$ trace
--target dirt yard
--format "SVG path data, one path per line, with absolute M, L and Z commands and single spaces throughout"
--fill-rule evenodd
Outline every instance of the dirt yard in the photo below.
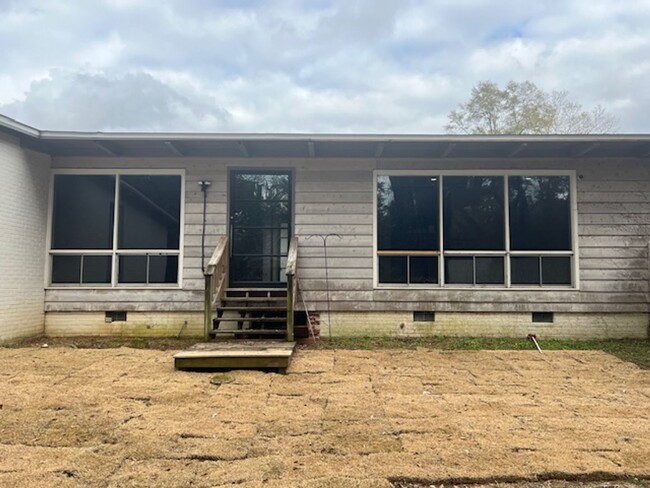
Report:
M 601 352 L 538 352 L 348 351 L 299 351 L 287 375 L 237 371 L 233 383 L 217 386 L 210 384 L 211 373 L 174 372 L 170 351 L 119 349 L 90 350 L 59 347 L 0 349 L 0 487 L 222 487 L 385 487 L 467 480 L 570 476 L 584 474 L 604 479 L 627 475 L 646 477 L 650 475 L 650 373 Z

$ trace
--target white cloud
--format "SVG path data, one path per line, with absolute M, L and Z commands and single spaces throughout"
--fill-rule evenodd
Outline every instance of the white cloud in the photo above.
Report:
M 0 51 L 0 112 L 38 127 L 87 129 L 253 131 L 412 132 L 442 132 L 448 111 L 466 99 L 472 86 L 484 78 L 500 82 L 529 79 L 544 89 L 565 89 L 587 107 L 600 103 L 620 118 L 622 131 L 650 131 L 650 99 L 646 87 L 650 72 L 647 56 L 650 46 L 650 1 L 580 0 L 527 2 L 479 0 L 357 0 L 311 0 L 245 1 L 177 0 L 162 3 L 151 0 L 120 0 L 51 2 L 47 0 L 5 0 L 0 3 L 0 45 L 11 47 Z
M 101 74 L 71 73 L 55 69 L 49 78 L 33 82 L 24 100 L 11 103 L 1 107 L 3 111 L 22 121 L 37 121 L 35 125 L 42 129 L 63 130 L 158 130 L 186 131 L 207 129 L 217 131 L 226 128 L 230 117 L 229 113 L 203 94 L 198 95 L 190 90 L 182 94 L 145 73 L 128 74 L 120 77 L 114 77 Z

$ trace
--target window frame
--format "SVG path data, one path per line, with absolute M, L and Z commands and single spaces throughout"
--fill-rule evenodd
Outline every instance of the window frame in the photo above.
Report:
M 373 289 L 404 289 L 486 291 L 490 290 L 513 291 L 580 291 L 579 262 L 578 223 L 577 187 L 576 170 L 499 169 L 495 170 L 438 170 L 434 169 L 420 170 L 376 169 L 373 174 Z M 417 284 L 379 283 L 377 197 L 377 180 L 378 176 L 421 176 L 441 178 L 439 189 L 439 212 L 438 223 L 439 227 L 438 284 Z M 571 239 L 572 249 L 568 251 L 510 251 L 509 183 L 507 178 L 511 176 L 569 176 L 569 205 L 571 221 Z M 448 251 L 444 249 L 444 214 L 443 201 L 445 176 L 492 176 L 504 178 L 505 251 L 482 251 L 478 250 L 460 251 Z M 569 256 L 571 260 L 571 285 L 513 285 L 511 281 L 510 256 Z M 445 256 L 504 256 L 504 285 L 450 285 L 444 283 L 445 263 Z M 399 255 L 410 255 L 406 252 Z
M 56 168 L 51 170 L 51 176 L 49 184 L 45 270 L 45 289 L 127 289 L 131 290 L 142 289 L 150 290 L 155 289 L 183 289 L 183 284 L 185 225 L 185 196 L 186 174 L 185 169 L 161 169 L 135 168 L 96 169 Z M 54 211 L 54 191 L 55 179 L 56 175 L 106 175 L 115 177 L 115 195 L 113 227 L 113 240 L 111 249 L 90 250 L 68 249 L 62 250 L 52 249 L 52 239 Z M 179 249 L 118 249 L 119 207 L 120 186 L 118 178 L 123 175 L 156 176 L 180 176 L 180 209 L 179 232 Z M 148 255 L 167 255 L 178 256 L 177 283 L 134 284 L 118 283 L 119 255 Z M 52 263 L 54 255 L 103 255 L 112 257 L 111 282 L 103 284 L 63 283 L 52 283 Z

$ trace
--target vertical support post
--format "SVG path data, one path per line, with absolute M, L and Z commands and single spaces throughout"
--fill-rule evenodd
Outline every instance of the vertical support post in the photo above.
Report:
M 648 296 L 648 311 L 650 315 L 650 240 L 648 241 L 647 250 L 647 256 L 648 276 L 648 283 L 649 287 Z M 649 327 L 649 334 L 650 332 L 650 325 Z
M 287 275 L 287 337 L 287 341 L 292 342 L 294 339 L 294 284 L 293 275 Z
M 205 282 L 204 305 L 204 338 L 207 342 L 209 339 L 209 335 L 212 325 L 212 281 L 213 275 L 204 274 Z

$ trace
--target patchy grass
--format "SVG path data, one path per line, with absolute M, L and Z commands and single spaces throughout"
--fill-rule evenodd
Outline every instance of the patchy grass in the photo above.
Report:
M 66 347 L 84 349 L 110 349 L 124 347 L 139 349 L 164 350 L 175 350 L 184 349 L 202 340 L 201 338 L 181 338 L 183 339 L 163 337 L 156 338 L 144 337 L 104 337 L 90 336 L 68 337 L 48 337 L 39 336 L 18 340 L 2 345 L 5 347 L 20 348 L 25 347 L 43 347 L 45 344 L 48 347 Z
M 212 376 L 210 380 L 210 383 L 216 385 L 220 385 L 230 383 L 234 381 L 234 377 L 232 374 L 224 373 L 217 373 Z
M 343 338 L 324 339 L 309 345 L 310 348 L 325 349 L 361 349 L 365 350 L 388 349 L 411 349 L 424 348 L 444 350 L 535 350 L 534 344 L 529 339 L 493 338 L 417 337 L 409 338 L 386 337 L 347 337 Z M 643 369 L 650 369 L 650 340 L 639 339 L 595 340 L 577 341 L 579 340 L 542 339 L 538 338 L 538 342 L 543 350 L 599 350 L 613 355 L 625 361 L 633 362 Z
M 566 480 L 556 477 L 550 480 L 542 481 L 532 481 L 528 480 L 516 481 L 478 480 L 467 483 L 457 484 L 451 480 L 442 482 L 420 481 L 397 480 L 392 482 L 393 488 L 429 488 L 432 486 L 443 488 L 475 488 L 646 488 L 650 486 L 650 480 L 632 477 L 624 477 L 616 476 L 600 479 L 598 472 L 594 475 L 580 476 L 569 476 L 569 478 L 578 478 Z
M 528 339 L 461 337 L 404 337 L 345 337 L 329 339 L 324 338 L 316 342 L 307 341 L 301 346 L 309 349 L 350 349 L 372 350 L 391 349 L 411 349 L 424 348 L 442 350 L 535 350 L 534 344 Z M 7 347 L 41 347 L 46 344 L 50 347 L 67 347 L 85 349 L 107 349 L 123 347 L 156 350 L 181 350 L 203 340 L 199 338 L 181 338 L 97 337 L 90 336 L 76 337 L 45 337 L 41 336 L 17 341 L 3 345 Z M 538 338 L 538 342 L 543 350 L 599 350 L 613 355 L 625 361 L 631 362 L 644 369 L 650 369 L 650 340 L 638 339 L 604 340 L 590 340 L 582 341 L 574 340 L 542 339 Z
M 421 488 L 434 485 L 438 488 L 477 483 L 463 488 L 641 488 L 629 480 L 650 476 L 650 423 L 647 413 L 650 373 L 608 355 L 563 350 L 543 355 L 533 351 L 463 352 L 448 353 L 437 350 L 299 350 L 286 375 L 241 370 L 231 372 L 234 382 L 216 387 L 208 384 L 212 374 L 174 371 L 169 351 L 125 349 L 74 349 L 67 347 L 32 348 L 0 350 L 0 487 L 200 487 Z M 532 483 L 556 478 L 595 482 L 587 485 Z M 507 481 L 525 482 L 508 486 Z

